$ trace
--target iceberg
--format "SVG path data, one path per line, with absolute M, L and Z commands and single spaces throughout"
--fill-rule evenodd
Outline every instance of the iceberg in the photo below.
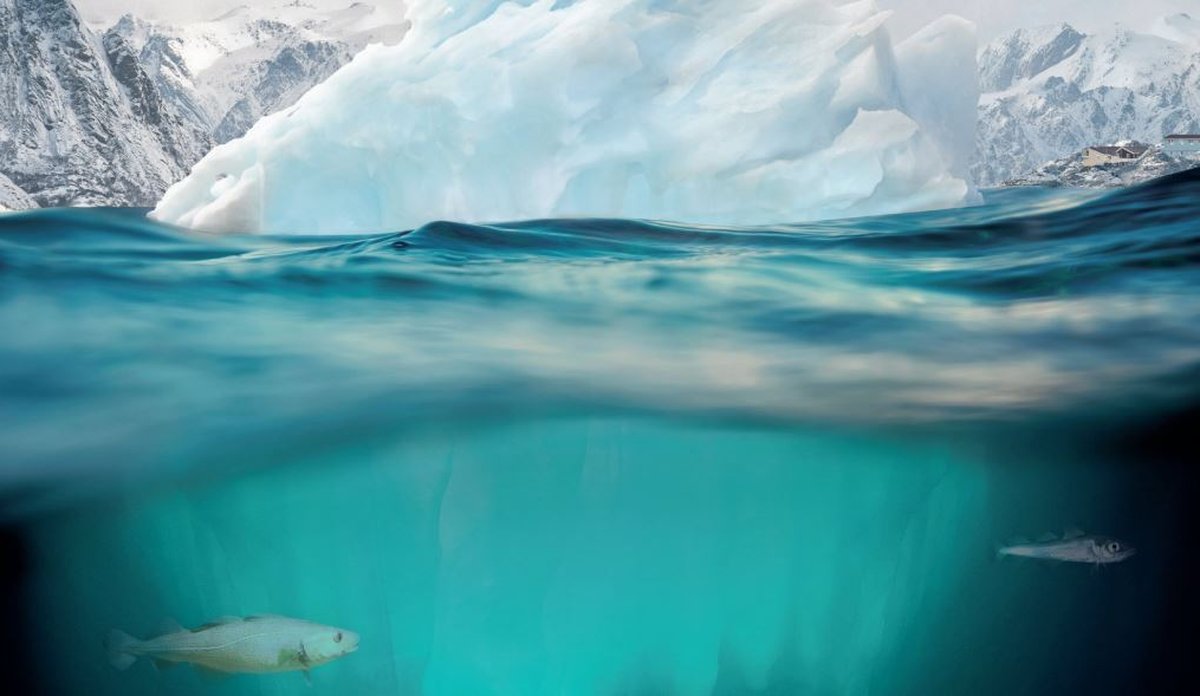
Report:
M 414 2 L 409 9 L 410 32 L 395 46 L 371 46 L 289 109 L 261 120 L 244 137 L 216 148 L 162 198 L 151 217 L 186 227 L 230 233 L 360 233 L 414 228 L 435 220 L 486 222 L 553 217 L 625 217 L 715 224 L 752 225 L 923 210 L 964 204 L 976 195 L 966 167 L 973 145 L 978 93 L 974 26 L 950 16 L 896 46 L 884 26 L 888 15 L 870 1 L 792 0 L 771 3 L 661 0 L 540 0 L 533 2 Z

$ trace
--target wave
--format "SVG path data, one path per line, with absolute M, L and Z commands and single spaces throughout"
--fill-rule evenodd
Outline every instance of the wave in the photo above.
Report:
M 377 428 L 452 414 L 609 409 L 740 418 L 772 423 L 814 422 L 855 426 L 1013 421 L 1104 411 L 1118 418 L 1194 400 L 1200 336 L 1200 171 L 1107 193 L 1038 189 L 995 191 L 977 208 L 819 223 L 733 228 L 654 221 L 587 219 L 522 221 L 484 225 L 433 222 L 413 230 L 358 237 L 213 237 L 148 221 L 141 210 L 47 210 L 0 217 L 0 448 L 21 464 L 6 476 L 54 475 L 78 462 L 157 467 L 146 442 L 170 442 L 178 451 L 210 451 L 216 443 Z
M 298 249 L 303 258 L 394 252 L 416 246 L 449 252 L 593 255 L 618 254 L 623 258 L 692 253 L 725 248 L 775 248 L 840 247 L 883 248 L 891 251 L 947 249 L 957 253 L 969 248 L 995 248 L 1072 238 L 1095 239 L 1105 234 L 1173 227 L 1200 214 L 1200 168 L 1101 195 L 1080 191 L 1051 189 L 1003 190 L 990 192 L 990 204 L 971 208 L 789 225 L 734 227 L 623 219 L 546 219 L 483 225 L 436 221 L 410 231 L 336 239 L 305 235 L 303 230 L 265 240 L 254 236 L 207 235 L 146 219 L 146 209 L 81 208 L 37 210 L 0 217 L 0 244 L 85 252 L 89 249 L 117 252 L 177 251 L 179 260 L 241 256 L 255 249 Z M 1189 251 L 1196 238 L 1187 226 L 1177 226 L 1171 239 Z

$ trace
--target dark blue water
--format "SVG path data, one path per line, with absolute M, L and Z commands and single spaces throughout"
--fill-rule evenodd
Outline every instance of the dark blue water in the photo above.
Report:
M 1200 173 L 1106 194 L 1028 189 L 992 192 L 979 208 L 817 224 L 734 229 L 616 220 L 552 220 L 481 226 L 444 223 L 369 237 L 211 237 L 156 225 L 134 210 L 50 210 L 0 217 L 0 488 L 12 636 L 5 645 L 24 693 L 769 694 L 1178 692 L 1194 682 L 1185 641 L 1196 626 L 1194 431 L 1200 380 Z M 311 692 L 299 675 L 242 676 L 211 683 L 186 670 L 110 669 L 99 640 L 113 626 L 147 638 L 165 615 L 193 626 L 220 615 L 268 611 L 357 629 L 363 649 L 313 673 Z M 996 562 L 993 549 L 1007 538 L 1070 528 L 1122 537 L 1140 549 L 1132 560 L 1106 568 Z

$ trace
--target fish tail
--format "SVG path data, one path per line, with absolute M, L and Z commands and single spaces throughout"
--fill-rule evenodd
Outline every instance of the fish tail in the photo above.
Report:
M 137 659 L 136 655 L 132 653 L 131 648 L 139 642 L 131 636 L 119 630 L 110 631 L 105 641 L 105 646 L 110 664 L 116 669 L 122 671 L 128 669 Z

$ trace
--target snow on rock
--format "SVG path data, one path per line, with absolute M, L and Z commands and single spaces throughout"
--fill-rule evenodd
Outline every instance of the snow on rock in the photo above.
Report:
M 408 28 L 400 3 L 369 4 L 358 2 L 336 11 L 293 1 L 263 2 L 241 6 L 210 20 L 180 25 L 149 21 L 127 14 L 108 30 L 106 36 L 118 36 L 136 51 L 144 68 L 165 95 L 206 127 L 219 143 L 241 136 L 259 118 L 292 105 L 307 89 L 325 80 L 369 43 L 396 44 Z M 184 161 L 188 168 L 198 160 L 198 156 Z
M 156 91 L 122 42 L 105 43 L 84 25 L 70 0 L 0 0 L 0 118 L 0 161 L 6 175 L 43 205 L 150 205 L 187 171 L 175 159 L 186 152 L 198 156 L 208 148 L 203 135 L 183 124 Z
M 1200 166 L 1200 161 L 1172 156 L 1163 152 L 1160 146 L 1152 146 L 1139 159 L 1090 167 L 1084 164 L 1083 153 L 1077 153 L 1067 157 L 1044 163 L 1026 175 L 1005 181 L 1004 186 L 1041 186 L 1083 188 L 1115 188 L 1144 183 L 1153 179 L 1191 169 Z M 1120 143 L 1140 145 L 1140 143 Z
M 524 1 L 480 3 L 413 3 L 408 14 L 411 31 L 395 46 L 369 48 L 291 108 L 263 119 L 241 139 L 217 147 L 165 195 L 152 215 L 162 221 L 220 232 L 356 232 L 412 228 L 436 219 L 487 221 L 554 216 L 612 216 L 748 224 L 895 212 L 961 204 L 973 194 L 966 170 L 975 119 L 976 71 L 973 27 L 962 20 L 946 19 L 894 49 L 882 25 L 886 17 L 868 0 L 840 4 L 829 0 L 676 3 L 657 0 Z
M 30 209 L 39 207 L 34 199 L 4 175 L 0 173 L 0 212 L 16 211 Z

